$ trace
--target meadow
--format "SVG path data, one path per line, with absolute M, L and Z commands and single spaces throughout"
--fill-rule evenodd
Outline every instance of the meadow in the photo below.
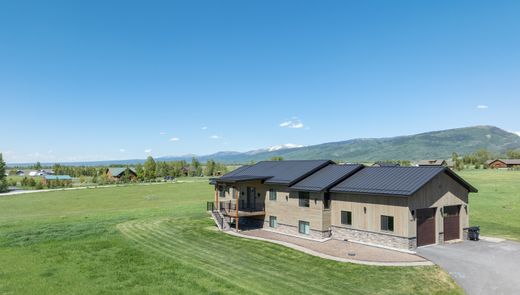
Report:
M 448 293 L 461 294 L 461 290 L 445 272 L 436 266 L 407 268 L 364 266 L 325 260 L 277 245 L 265 242 L 242 239 L 218 232 L 206 211 L 206 201 L 213 199 L 212 187 L 204 180 L 199 179 L 189 182 L 148 185 L 137 185 L 69 191 L 46 192 L 23 195 L 0 197 L 0 294 L 261 294 L 435 294 Z
M 520 240 L 520 171 L 500 170 L 488 170 L 465 170 L 457 173 L 470 183 L 478 188 L 479 192 L 475 194 L 470 194 L 469 209 L 470 207 L 470 224 L 481 226 L 481 235 L 502 237 L 507 239 Z

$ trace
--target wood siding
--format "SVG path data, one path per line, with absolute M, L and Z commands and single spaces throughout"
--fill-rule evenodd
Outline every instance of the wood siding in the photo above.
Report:
M 436 238 L 436 243 L 439 243 L 439 233 L 444 233 L 444 224 L 441 212 L 441 208 L 448 206 L 461 205 L 460 216 L 460 239 L 462 236 L 463 228 L 468 227 L 469 223 L 468 213 L 468 190 L 462 186 L 446 174 L 440 174 L 433 179 L 411 197 L 409 199 L 409 212 L 410 222 L 408 228 L 410 237 L 416 237 L 417 221 L 412 215 L 412 211 L 424 208 L 435 208 L 436 210 L 435 218 Z
M 379 196 L 359 194 L 331 193 L 331 225 L 341 227 L 348 227 L 354 229 L 373 232 L 399 236 L 408 237 L 408 216 L 407 197 L 383 196 Z M 394 232 L 381 230 L 381 215 L 394 216 Z M 352 211 L 352 226 L 347 226 L 341 224 L 341 211 Z

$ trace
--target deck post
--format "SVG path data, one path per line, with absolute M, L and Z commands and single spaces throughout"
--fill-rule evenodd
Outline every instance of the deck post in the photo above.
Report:
M 238 224 L 239 220 L 238 213 L 239 201 L 240 193 L 238 193 L 236 200 L 235 198 L 236 202 L 236 218 L 235 222 L 236 228 L 236 232 L 240 231 L 239 230 L 239 226 Z
M 216 185 L 215 188 L 215 208 L 218 210 L 220 210 L 219 206 L 218 197 L 218 185 Z

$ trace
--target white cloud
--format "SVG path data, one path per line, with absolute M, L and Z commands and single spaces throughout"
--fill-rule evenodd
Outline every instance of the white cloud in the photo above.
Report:
M 170 141 L 175 142 L 175 141 L 179 141 L 180 139 L 177 137 L 174 137 L 170 138 Z
M 122 148 L 118 150 L 122 153 L 125 153 L 126 151 L 126 150 Z
M 489 107 L 486 105 L 477 105 L 477 108 L 480 109 L 486 109 Z
M 162 135 L 166 135 L 168 133 L 164 132 L 160 132 L 159 134 Z
M 152 149 L 145 149 L 144 152 L 147 153 L 151 153 L 152 151 Z
M 304 126 L 304 125 L 300 120 L 296 119 L 295 120 L 291 120 L 280 123 L 279 126 L 285 128 L 297 129 L 305 127 Z
M 206 126 L 201 127 L 202 130 L 207 130 L 208 127 Z
M 221 137 L 217 135 L 213 135 L 208 138 L 212 139 L 220 139 Z

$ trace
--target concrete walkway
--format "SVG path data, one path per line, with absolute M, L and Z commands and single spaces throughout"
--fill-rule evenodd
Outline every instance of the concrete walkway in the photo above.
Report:
M 226 233 L 236 236 L 244 238 L 266 241 L 278 244 L 315 256 L 336 261 L 367 265 L 382 266 L 421 266 L 434 265 L 431 262 L 419 256 L 401 252 L 344 241 L 330 239 L 323 241 L 316 241 L 285 235 L 264 230 L 247 230 L 239 233 L 232 231 L 226 231 Z
M 417 253 L 439 265 L 448 272 L 457 283 L 470 295 L 491 294 L 520 294 L 520 243 L 496 239 L 487 239 L 479 241 L 469 241 L 453 244 L 449 244 L 421 247 L 417 249 Z

